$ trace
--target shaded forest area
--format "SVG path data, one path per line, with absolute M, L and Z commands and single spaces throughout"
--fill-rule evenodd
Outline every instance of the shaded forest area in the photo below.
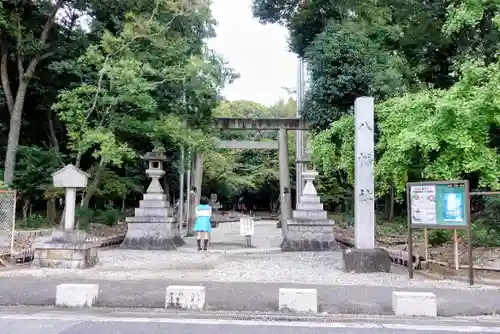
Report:
M 0 148 L 3 186 L 18 190 L 18 228 L 40 228 L 58 224 L 63 206 L 63 190 L 52 187 L 51 174 L 69 162 L 91 174 L 88 188 L 79 192 L 77 213 L 80 228 L 87 228 L 89 222 L 112 225 L 130 213 L 148 184 L 141 156 L 154 148 L 164 150 L 167 157 L 166 174 L 162 184 L 173 203 L 178 195 L 181 145 L 187 151 L 202 151 L 206 157 L 202 191 L 204 195 L 217 194 L 221 203 L 234 203 L 242 199 L 261 208 L 276 208 L 278 193 L 278 167 L 276 151 L 260 151 L 216 150 L 216 138 L 272 140 L 277 134 L 257 132 L 233 132 L 219 133 L 212 128 L 212 116 L 269 117 L 293 116 L 296 108 L 294 100 L 280 101 L 269 108 L 250 101 L 227 102 L 220 94 L 224 86 L 238 78 L 238 74 L 228 67 L 226 61 L 207 47 L 206 40 L 215 36 L 215 21 L 211 15 L 209 3 L 178 0 L 138 1 L 65 0 L 51 1 L 25 1 L 11 0 L 2 2 L 0 9 L 1 76 L 2 92 L 0 96 L 0 135 L 4 144 Z

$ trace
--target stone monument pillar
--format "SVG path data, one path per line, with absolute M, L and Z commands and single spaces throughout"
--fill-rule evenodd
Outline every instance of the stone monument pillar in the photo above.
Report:
M 374 134 L 375 130 L 374 119 L 374 99 L 371 97 L 361 97 L 356 99 L 355 104 L 355 191 L 354 197 L 355 201 L 355 248 L 345 250 L 344 255 L 344 270 L 348 272 L 358 272 L 362 273 L 371 272 L 386 272 L 390 271 L 391 262 L 388 253 L 383 250 L 375 248 L 375 215 L 374 176 Z
M 165 173 L 163 169 L 163 163 L 166 159 L 165 155 L 161 152 L 154 150 L 145 155 L 143 159 L 148 162 L 149 166 L 146 172 L 151 181 L 146 193 L 140 202 L 139 207 L 135 209 L 135 213 L 134 217 L 127 217 L 126 220 L 128 227 L 127 233 L 123 242 L 120 248 L 137 249 L 169 250 L 174 249 L 184 244 L 184 242 L 179 231 L 178 223 L 173 215 L 173 208 L 170 207 L 159 180 Z
M 313 183 L 318 174 L 315 170 L 310 170 L 302 173 L 305 183 L 303 190 L 302 195 L 298 204 L 297 210 L 293 211 L 293 218 L 288 220 L 288 227 L 283 241 L 281 245 L 282 251 L 317 251 L 332 250 L 337 248 L 337 243 L 334 236 L 334 221 L 328 219 L 327 213 L 324 209 Z
M 52 174 L 54 187 L 59 188 L 65 188 L 65 217 L 63 230 L 54 230 L 51 236 L 38 238 L 33 245 L 34 252 L 33 267 L 50 267 L 71 269 L 82 268 L 88 268 L 94 266 L 98 260 L 98 250 L 99 244 L 88 239 L 85 231 L 74 230 L 75 216 L 76 192 L 77 188 L 85 188 L 90 175 L 84 172 L 72 164 L 70 164 Z

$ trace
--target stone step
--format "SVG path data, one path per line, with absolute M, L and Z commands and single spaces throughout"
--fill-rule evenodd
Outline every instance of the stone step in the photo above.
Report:
M 315 204 L 320 203 L 320 197 L 316 195 L 302 195 L 299 202 L 302 203 L 310 203 Z
M 151 193 L 147 193 L 143 195 L 143 200 L 148 201 L 166 201 L 167 199 L 166 195 L 164 194 L 157 194 Z
M 140 216 L 137 216 L 133 217 L 127 217 L 126 220 L 127 223 L 173 223 L 177 221 L 174 217 L 160 216 L 146 216 L 148 217 Z
M 287 221 L 287 225 L 290 226 L 329 226 L 333 228 L 334 224 L 335 226 L 335 222 L 334 220 L 316 219 L 318 220 L 310 219 L 290 219 L 288 220 Z
M 324 209 L 324 207 L 322 203 L 300 203 L 299 201 L 298 206 L 298 208 L 296 209 L 300 210 L 319 211 L 323 211 Z
M 141 207 L 135 209 L 135 216 L 138 217 L 146 217 L 150 216 L 155 217 L 172 216 L 173 214 L 173 209 L 171 208 L 151 207 Z
M 300 210 L 294 210 L 292 216 L 295 219 L 300 219 L 304 220 L 311 219 L 317 220 L 318 219 L 327 219 L 327 212 L 325 211 L 320 211 Z
M 169 204 L 167 201 L 159 200 L 141 200 L 139 203 L 139 207 L 142 208 L 168 208 Z

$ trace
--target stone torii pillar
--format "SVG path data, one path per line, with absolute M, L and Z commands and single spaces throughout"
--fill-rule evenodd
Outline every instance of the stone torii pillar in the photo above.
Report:
M 279 158 L 280 192 L 281 218 L 282 234 L 285 238 L 287 230 L 287 221 L 291 216 L 291 192 L 290 185 L 289 162 L 288 141 L 287 130 L 280 127 L 278 137 Z

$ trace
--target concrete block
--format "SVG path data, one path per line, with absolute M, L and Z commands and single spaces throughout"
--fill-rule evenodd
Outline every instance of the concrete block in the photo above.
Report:
M 56 297 L 56 306 L 63 307 L 71 307 L 75 308 L 92 307 L 98 300 L 98 293 L 99 289 L 97 284 L 61 284 L 57 286 Z
M 203 286 L 176 286 L 172 285 L 167 287 L 166 292 L 166 297 L 165 308 L 185 309 L 198 310 L 203 310 L 205 306 L 205 302 L 206 288 Z
M 400 316 L 418 316 L 437 317 L 437 303 L 435 294 L 426 292 L 412 292 L 394 291 L 392 294 L 392 308 L 395 315 Z
M 283 288 L 279 288 L 279 310 L 289 310 L 293 312 L 306 313 L 318 313 L 317 290 L 315 289 L 303 289 Z

